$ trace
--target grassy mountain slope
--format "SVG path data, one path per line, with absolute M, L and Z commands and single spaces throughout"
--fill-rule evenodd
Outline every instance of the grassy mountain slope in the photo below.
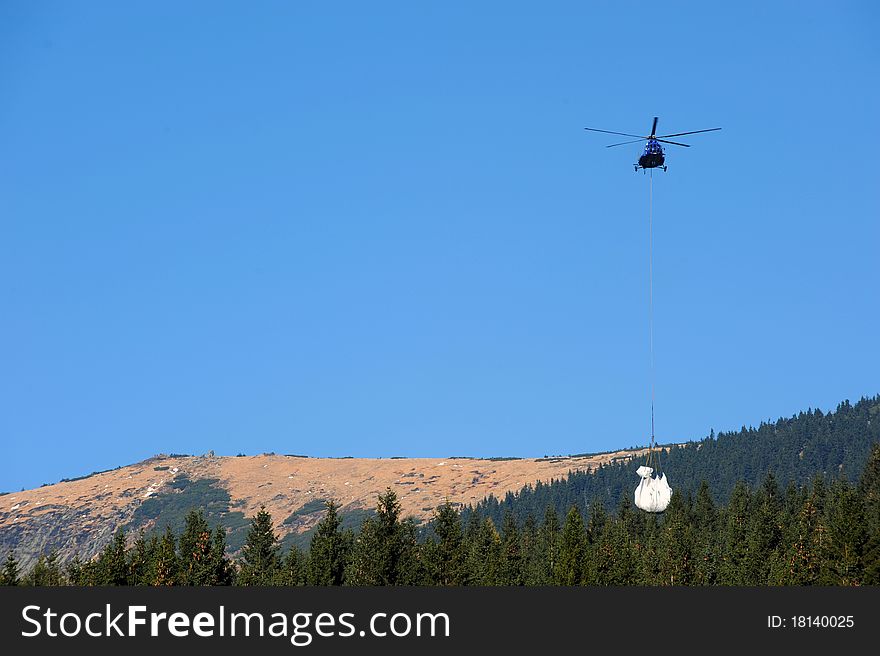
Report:
M 180 531 L 186 512 L 192 508 L 204 508 L 209 522 L 226 527 L 228 546 L 234 551 L 243 543 L 248 521 L 263 505 L 271 512 L 281 536 L 289 544 L 310 530 L 324 513 L 324 500 L 333 499 L 340 503 L 347 522 L 362 520 L 375 506 L 377 495 L 389 487 L 397 491 L 404 513 L 425 521 L 447 499 L 459 506 L 476 503 L 490 493 L 503 494 L 536 481 L 563 477 L 571 470 L 589 470 L 618 458 L 627 459 L 639 453 L 620 452 L 599 455 L 533 459 L 407 458 L 375 459 L 338 458 L 333 459 L 269 454 L 237 457 L 199 456 L 158 456 L 140 463 L 31 490 L 0 495 L 0 555 L 12 550 L 27 568 L 41 553 L 57 550 L 62 562 L 77 552 L 86 559 L 101 550 L 118 527 L 125 527 L 129 533 L 164 529 L 167 524 Z

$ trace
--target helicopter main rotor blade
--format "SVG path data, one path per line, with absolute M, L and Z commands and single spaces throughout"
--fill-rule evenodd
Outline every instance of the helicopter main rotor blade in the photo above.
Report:
M 663 139 L 659 138 L 655 138 L 657 142 L 658 141 L 664 143 L 681 146 L 686 147 L 690 147 L 690 145 L 676 142 Z
M 651 137 L 655 136 L 657 124 L 658 122 L 658 117 L 654 117 L 653 122 L 652 128 L 650 133 Z
M 624 142 L 617 143 L 606 146 L 606 148 L 623 145 L 635 143 L 640 142 L 646 140 L 643 138 L 639 138 L 641 139 L 637 139 Z
M 646 139 L 647 137 L 627 133 L 623 133 L 610 131 L 591 128 L 585 127 L 584 129 L 589 131 L 593 131 L 610 134 L 618 135 L 622 136 L 635 137 L 639 139 Z
M 714 131 L 723 129 L 719 127 L 720 128 L 715 128 L 695 131 L 680 133 L 671 134 L 665 135 L 661 135 L 657 138 L 663 138 L 680 136 L 699 133 Z

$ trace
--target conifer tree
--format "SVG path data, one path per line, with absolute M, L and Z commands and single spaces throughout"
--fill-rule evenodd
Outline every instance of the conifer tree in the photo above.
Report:
M 65 565 L 65 576 L 70 586 L 85 586 L 94 584 L 90 570 L 94 568 L 92 563 L 84 563 L 80 558 L 79 554 L 75 554 L 73 558 Z
M 814 477 L 812 485 L 812 493 L 811 497 L 817 510 L 820 514 L 824 513 L 827 499 L 827 486 L 823 475 L 820 473 Z
M 871 451 L 868 461 L 865 466 L 860 479 L 858 491 L 863 500 L 865 511 L 867 538 L 864 553 L 864 562 L 863 583 L 870 585 L 880 585 L 880 444 L 875 444 Z M 880 410 L 880 405 L 872 406 Z
M 306 555 L 294 544 L 288 551 L 284 558 L 278 575 L 276 584 L 283 586 L 300 586 L 306 584 L 307 566 L 307 562 Z
M 645 538 L 646 517 L 647 513 L 635 508 L 631 497 L 631 493 L 627 490 L 622 496 L 618 508 L 618 517 L 624 526 L 635 556 L 637 561 L 642 548 Z
M 140 531 L 128 556 L 128 580 L 130 585 L 149 585 L 149 570 L 151 563 L 151 559 L 144 532 Z
M 20 584 L 20 571 L 17 559 L 12 551 L 8 552 L 4 562 L 2 571 L 0 571 L 0 586 L 16 586 Z
M 343 533 L 341 526 L 341 519 L 338 513 L 339 506 L 335 501 L 331 500 L 326 503 L 327 510 L 324 516 L 317 525 L 312 539 L 308 556 L 307 571 L 307 580 L 309 585 L 318 585 L 323 586 L 342 585 L 345 578 L 345 571 L 352 540 L 350 536 Z
M 481 515 L 479 512 L 475 511 L 469 514 L 467 523 L 464 529 L 463 544 L 464 553 L 463 580 L 464 585 L 477 585 L 477 570 L 475 560 L 473 554 L 474 549 L 480 529 Z
M 880 532 L 880 443 L 873 446 L 860 478 L 858 490 L 865 506 L 866 525 L 871 533 Z M 880 405 L 874 407 L 880 408 Z
M 194 509 L 187 514 L 184 529 L 178 541 L 179 563 L 179 584 L 190 586 L 206 586 L 223 585 L 231 582 L 232 565 L 225 553 L 225 531 L 219 526 L 212 532 L 202 510 Z
M 594 547 L 593 567 L 586 579 L 592 584 L 621 586 L 635 584 L 637 573 L 636 555 L 631 543 L 624 519 L 610 519 L 606 524 L 598 543 Z
M 827 539 L 824 545 L 823 566 L 820 573 L 820 583 L 846 586 L 861 585 L 864 565 L 863 558 L 868 537 L 865 525 L 865 510 L 864 503 L 859 493 L 844 482 L 837 482 L 831 491 L 829 502 L 826 507 L 825 518 L 827 529 Z
M 630 585 L 639 581 L 639 558 L 644 529 L 644 519 L 642 511 L 634 510 L 629 490 L 621 495 L 615 516 L 607 518 L 600 539 L 592 548 L 592 556 L 587 577 L 588 583 L 599 585 Z
M 96 564 L 99 585 L 123 586 L 128 584 L 128 565 L 126 547 L 126 538 L 124 530 L 120 528 L 116 532 L 113 538 L 101 553 Z
M 345 584 L 355 586 L 376 586 L 383 585 L 380 572 L 382 564 L 379 560 L 379 542 L 378 531 L 375 517 L 368 517 L 362 524 L 358 532 L 353 539 L 350 558 L 345 571 Z
M 208 578 L 209 582 L 208 585 L 231 585 L 234 580 L 234 576 L 235 568 L 233 563 L 226 553 L 226 532 L 222 526 L 218 525 L 215 528 L 209 556 Z
M 180 574 L 180 585 L 189 586 L 209 585 L 211 578 L 211 566 L 212 534 L 202 509 L 193 509 L 186 515 L 184 528 L 178 540 L 178 547 Z
M 546 574 L 542 559 L 542 542 L 539 529 L 533 515 L 529 512 L 524 523 L 521 540 L 522 544 L 523 564 L 523 583 L 528 586 L 547 585 L 551 582 Z
M 780 515 L 782 508 L 778 487 L 771 471 L 766 477 L 761 487 L 755 495 L 753 500 L 748 532 L 746 561 L 743 572 L 744 576 L 743 583 L 747 585 L 766 585 L 769 580 L 774 557 L 782 539 L 780 523 Z
M 150 584 L 154 586 L 170 586 L 179 585 L 179 564 L 176 549 L 176 538 L 170 526 L 166 526 L 166 530 L 161 538 L 154 535 L 148 545 L 148 550 L 153 556 L 151 561 L 152 565 L 149 569 L 150 574 L 149 579 Z
M 725 512 L 724 523 L 721 536 L 721 561 L 719 571 L 719 583 L 727 585 L 746 585 L 750 577 L 748 553 L 748 533 L 750 522 L 750 514 L 751 496 L 748 487 L 741 481 L 736 484 Z
M 57 551 L 52 550 L 48 555 L 41 555 L 22 581 L 25 585 L 46 587 L 63 585 L 65 581 L 59 564 Z
M 588 543 L 593 544 L 597 544 L 608 521 L 608 515 L 606 511 L 605 506 L 601 498 L 597 498 L 590 504 L 589 515 L 589 520 L 587 524 L 587 535 Z
M 454 586 L 459 585 L 463 582 L 464 548 L 464 539 L 460 515 L 448 500 L 436 510 L 432 525 L 436 540 L 430 543 L 430 547 L 427 551 L 431 562 L 430 579 L 433 584 L 444 586 Z
M 698 489 L 694 505 L 693 520 L 693 553 L 694 557 L 693 582 L 697 585 L 713 585 L 717 582 L 719 562 L 719 549 L 720 537 L 718 531 L 718 514 L 707 481 L 703 480 Z
M 466 581 L 468 585 L 486 586 L 497 585 L 499 577 L 500 538 L 494 524 L 489 517 L 481 518 L 476 514 L 472 514 L 466 534 Z
M 808 496 L 806 488 L 801 487 L 790 481 L 786 488 L 782 502 L 782 510 L 784 521 L 790 523 L 796 518 Z
M 864 585 L 880 585 L 880 535 L 876 534 L 869 535 L 865 545 L 863 581 Z
M 554 574 L 554 582 L 558 585 L 570 586 L 583 584 L 585 580 L 585 572 L 588 544 L 586 531 L 582 516 L 576 507 L 572 506 L 566 517 L 561 536 L 558 562 Z
M 400 523 L 400 516 L 401 508 L 395 492 L 390 488 L 386 488 L 385 494 L 379 495 L 374 523 L 375 539 L 374 550 L 377 580 L 379 585 L 393 585 L 398 583 L 401 571 L 400 567 L 404 549 L 404 538 Z
M 413 517 L 406 517 L 400 524 L 401 555 L 398 564 L 396 584 L 410 586 L 427 584 L 429 580 L 428 564 L 424 561 L 425 551 L 419 543 L 417 526 Z
M 59 555 L 57 549 L 52 549 L 49 553 L 46 560 L 46 581 L 45 585 L 50 586 L 62 586 L 67 584 L 59 559 Z
M 519 529 L 512 513 L 506 511 L 502 525 L 499 576 L 498 585 L 518 586 L 523 584 L 522 559 Z
M 643 513 L 647 516 L 643 533 L 643 543 L 640 553 L 638 582 L 642 585 L 662 585 L 659 566 L 660 558 L 660 544 L 661 540 L 660 527 L 656 513 Z
M 417 561 L 414 526 L 409 522 L 402 522 L 400 518 L 401 507 L 395 492 L 387 487 L 385 492 L 379 496 L 375 516 L 368 518 L 364 523 L 354 545 L 351 565 L 347 580 L 351 585 L 390 585 L 409 584 L 415 576 Z
M 815 495 L 811 495 L 804 503 L 795 520 L 789 545 L 786 549 L 780 563 L 775 569 L 773 583 L 781 585 L 813 585 L 818 583 L 823 549 L 822 542 L 825 531 Z
M 236 583 L 245 586 L 262 586 L 271 585 L 275 579 L 281 564 L 280 551 L 280 545 L 275 531 L 270 513 L 263 506 L 253 518 L 242 551 L 240 569 Z
M 550 505 L 546 509 L 543 521 L 540 528 L 539 541 L 541 554 L 542 570 L 540 578 L 543 584 L 548 585 L 555 582 L 555 574 L 559 559 L 560 539 L 560 523 L 554 506 Z
M 669 505 L 664 514 L 663 523 L 660 531 L 658 569 L 658 582 L 662 585 L 687 585 L 691 583 L 693 568 L 691 520 L 690 522 L 688 505 L 680 491 L 674 491 Z

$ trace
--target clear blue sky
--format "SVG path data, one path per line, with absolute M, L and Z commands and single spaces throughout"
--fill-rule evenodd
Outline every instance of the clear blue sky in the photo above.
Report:
M 304 453 L 319 456 L 538 455 L 602 450 L 645 443 L 648 436 L 647 177 L 632 171 L 639 145 L 605 150 L 616 138 L 583 132 L 584 125 L 642 134 L 657 114 L 664 133 L 723 126 L 722 132 L 690 137 L 691 149 L 668 147 L 669 172 L 654 175 L 657 431 L 660 441 L 683 440 L 880 392 L 880 90 L 880 10 L 875 2 L 622 3 L 6 2 L 0 5 L 0 366 L 0 490 L 13 490 L 133 462 L 159 452 Z

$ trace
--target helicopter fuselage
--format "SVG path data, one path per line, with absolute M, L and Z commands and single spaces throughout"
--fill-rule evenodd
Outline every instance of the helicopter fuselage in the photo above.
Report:
M 645 146 L 644 151 L 635 167 L 636 171 L 640 168 L 645 169 L 663 167 L 665 171 L 665 157 L 661 144 L 654 139 L 649 138 Z

